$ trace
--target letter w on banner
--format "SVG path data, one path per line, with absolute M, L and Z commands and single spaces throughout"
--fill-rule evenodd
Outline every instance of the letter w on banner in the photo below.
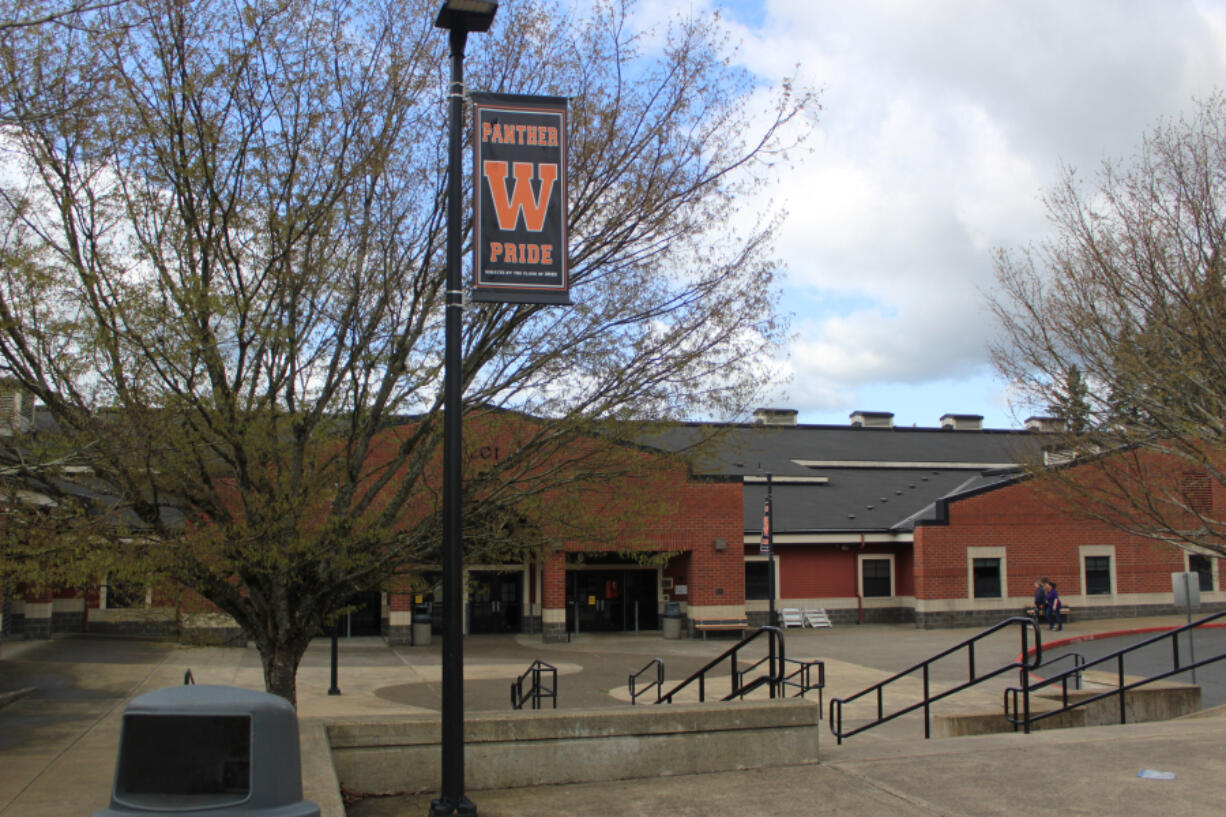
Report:
M 475 229 L 473 301 L 570 305 L 566 262 L 567 246 L 566 99 L 555 97 L 473 93 L 474 119 L 474 161 Z

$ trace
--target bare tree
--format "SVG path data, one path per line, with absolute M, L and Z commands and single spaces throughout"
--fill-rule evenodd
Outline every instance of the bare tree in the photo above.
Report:
M 267 688 L 294 701 L 297 661 L 326 616 L 403 565 L 435 559 L 441 402 L 446 38 L 432 27 L 437 4 L 423 0 L 135 0 L 77 12 L 67 25 L 18 27 L 0 37 L 6 119 L 0 287 L 0 370 L 39 397 L 82 462 L 108 484 L 151 539 L 158 570 L 202 594 L 240 623 L 261 651 Z M 763 386 L 760 359 L 782 336 L 770 252 L 774 217 L 741 214 L 736 205 L 817 107 L 812 95 L 780 85 L 766 111 L 751 108 L 760 90 L 725 61 L 720 31 L 711 19 L 683 19 L 651 38 L 629 31 L 625 6 L 599 2 L 582 15 L 531 0 L 503 3 L 494 31 L 473 42 L 466 71 L 472 89 L 570 96 L 570 308 L 478 304 L 465 314 L 463 373 L 470 439 L 499 442 L 502 456 L 486 463 L 471 455 L 465 476 L 466 548 L 530 549 L 558 523 L 554 498 L 644 468 L 643 459 L 604 442 L 632 421 L 738 416 Z M 183 526 L 166 522 L 170 506 L 183 515 Z
M 1200 103 L 1192 117 L 1160 125 L 1146 136 L 1137 155 L 1127 162 L 1105 162 L 1094 183 L 1087 185 L 1072 169 L 1046 200 L 1055 234 L 1039 246 L 998 255 L 999 288 L 991 303 L 1004 328 L 1004 341 L 992 351 L 998 368 L 1017 388 L 1022 406 L 1069 406 L 1072 372 L 1078 372 L 1076 422 L 1055 445 L 1064 461 L 1074 457 L 1081 467 L 1041 470 L 1080 510 L 1132 533 L 1206 553 L 1226 554 L 1226 509 L 1221 502 L 1226 479 L 1226 283 L 1223 279 L 1226 227 L 1226 99 L 1219 95 Z

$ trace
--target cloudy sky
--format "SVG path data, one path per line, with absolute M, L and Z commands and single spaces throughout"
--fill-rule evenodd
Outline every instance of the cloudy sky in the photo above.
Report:
M 812 151 L 771 192 L 791 213 L 778 248 L 787 272 L 785 294 L 795 333 L 785 365 L 793 380 L 771 403 L 799 409 L 801 422 L 845 424 L 852 410 L 893 411 L 896 425 L 935 426 L 944 412 L 982 414 L 989 428 L 1019 427 L 1030 411 L 1011 409 L 1005 385 L 992 374 L 985 347 L 995 328 L 981 293 L 993 285 L 992 250 L 1041 239 L 1048 230 L 1040 198 L 1067 165 L 1092 175 L 1104 157 L 1128 158 L 1147 129 L 1163 117 L 1179 117 L 1199 99 L 1226 85 L 1226 0 L 671 0 L 639 7 L 648 16 L 668 10 L 702 14 L 718 6 L 742 45 L 736 59 L 764 81 L 774 82 L 799 68 L 800 78 L 821 91 L 822 112 Z

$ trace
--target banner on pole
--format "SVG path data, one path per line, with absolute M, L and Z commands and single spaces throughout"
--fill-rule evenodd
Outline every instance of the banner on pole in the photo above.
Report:
M 771 555 L 772 547 L 771 516 L 771 501 L 769 495 L 764 501 L 764 514 L 760 547 L 760 555 L 767 556 Z
M 567 263 L 567 99 L 558 97 L 473 93 L 474 119 L 474 177 L 475 223 L 473 301 L 570 305 Z

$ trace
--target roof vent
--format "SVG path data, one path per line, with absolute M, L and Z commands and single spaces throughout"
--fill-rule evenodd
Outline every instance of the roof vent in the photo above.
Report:
M 753 415 L 755 424 L 774 426 L 797 426 L 798 411 L 794 409 L 778 408 L 757 408 Z
M 1050 416 L 1031 416 L 1025 420 L 1025 426 L 1028 431 L 1040 433 L 1061 433 L 1067 431 L 1067 425 L 1064 419 Z
M 15 381 L 3 378 L 0 382 L 0 436 L 11 436 L 15 433 L 23 433 L 29 431 L 33 425 L 34 403 L 33 396 L 20 388 Z
M 961 414 L 945 414 L 940 419 L 941 428 L 947 430 L 963 431 L 968 430 L 983 430 L 983 415 Z
M 893 424 L 894 412 L 880 412 L 859 410 L 854 412 L 850 416 L 851 426 L 855 428 L 893 428 Z

